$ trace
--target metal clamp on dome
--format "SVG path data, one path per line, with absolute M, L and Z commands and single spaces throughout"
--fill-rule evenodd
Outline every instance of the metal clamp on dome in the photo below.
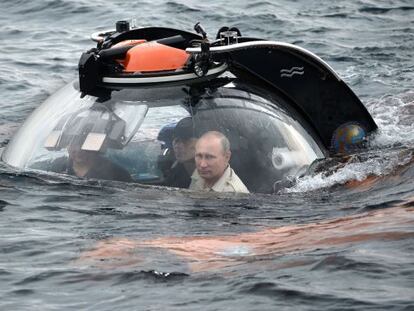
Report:
M 194 72 L 198 77 L 202 77 L 206 75 L 208 71 L 212 64 L 211 58 L 210 55 L 210 46 L 208 42 L 202 42 L 200 48 L 201 46 L 201 51 L 202 52 L 193 54 L 193 60 L 192 58 Z
M 100 97 L 106 97 L 111 93 L 105 89 L 98 86 L 100 81 L 101 71 L 101 63 L 99 57 L 94 50 L 91 50 L 82 54 L 78 64 L 79 76 L 79 86 L 81 93 L 81 98 L 87 95 L 90 95 Z
M 194 72 L 198 77 L 202 77 L 206 75 L 211 65 L 210 50 L 210 43 L 207 37 L 207 35 L 204 29 L 200 24 L 199 22 L 194 26 L 194 30 L 198 33 L 202 35 L 203 39 L 200 44 L 201 52 L 199 53 L 193 54 L 193 60 L 192 58 Z
M 242 37 L 242 35 L 239 29 L 235 27 L 230 28 L 226 26 L 220 28 L 217 34 L 216 38 L 220 43 L 220 45 L 226 45 L 237 44 Z

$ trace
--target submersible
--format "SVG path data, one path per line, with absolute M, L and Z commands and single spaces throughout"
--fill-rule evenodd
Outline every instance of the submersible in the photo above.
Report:
M 81 176 L 91 178 L 128 181 L 151 185 L 168 186 L 170 169 L 176 160 L 172 146 L 175 127 L 181 119 L 190 118 L 191 124 L 187 128 L 193 138 L 209 131 L 220 131 L 230 140 L 232 155 L 230 165 L 251 192 L 272 193 L 281 181 L 303 174 L 314 161 L 328 157 L 353 152 L 377 127 L 369 113 L 356 95 L 328 64 L 310 51 L 292 44 L 244 36 L 239 29 L 232 27 L 221 27 L 213 39 L 209 38 L 200 24 L 196 24 L 193 32 L 164 27 L 131 28 L 127 21 L 116 22 L 116 29 L 92 34 L 96 46 L 81 55 L 79 63 L 79 79 L 70 83 L 53 95 L 35 110 L 12 139 L 2 154 L 2 160 L 12 166 L 25 170 L 37 170 Z M 74 157 L 72 151 L 75 145 L 82 155 L 80 161 L 91 162 L 94 174 L 79 175 L 73 167 Z

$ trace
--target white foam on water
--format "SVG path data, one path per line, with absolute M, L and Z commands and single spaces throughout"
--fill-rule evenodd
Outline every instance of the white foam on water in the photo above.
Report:
M 242 245 L 237 245 L 233 246 L 230 246 L 219 252 L 216 253 L 220 255 L 223 256 L 244 256 L 251 255 L 251 251 L 249 247 Z
M 393 96 L 387 95 L 376 101 L 371 102 L 369 105 L 369 110 L 378 126 L 379 130 L 375 137 L 371 143 L 372 146 L 377 147 L 395 146 L 397 143 L 411 148 L 414 144 L 414 92 L 409 92 L 399 96 Z
M 308 175 L 296 179 L 296 184 L 292 187 L 282 191 L 286 193 L 296 193 L 307 192 L 330 187 L 337 185 L 342 185 L 349 181 L 354 180 L 361 181 L 370 176 L 383 176 L 392 173 L 397 167 L 405 165 L 412 160 L 412 155 L 409 151 L 405 153 L 400 150 L 398 151 L 388 151 L 369 159 L 361 162 L 351 162 L 333 172 L 332 169 L 318 173 L 314 175 Z
M 363 180 L 370 175 L 380 175 L 384 173 L 383 163 L 381 163 L 376 159 L 371 159 L 367 161 L 359 163 L 351 163 L 339 169 L 335 172 L 329 175 L 327 172 L 322 172 L 315 175 L 301 177 L 296 180 L 296 185 L 291 188 L 286 189 L 285 192 L 290 193 L 306 192 L 324 188 L 328 188 L 338 184 L 344 184 L 348 181 L 353 180 Z
M 282 192 L 293 193 L 306 192 L 331 187 L 335 185 L 345 184 L 347 181 L 356 180 L 361 181 L 372 175 L 377 176 L 386 175 L 395 170 L 398 166 L 406 164 L 411 159 L 411 155 L 402 156 L 398 151 L 390 151 L 390 148 L 399 147 L 400 150 L 414 147 L 414 92 L 409 92 L 396 96 L 387 95 L 378 100 L 372 101 L 367 105 L 378 126 L 378 131 L 370 142 L 370 146 L 374 149 L 379 149 L 368 160 L 360 162 L 351 162 L 333 172 L 329 171 L 320 172 L 318 174 L 305 176 L 297 179 L 295 184 L 292 188 L 286 189 Z

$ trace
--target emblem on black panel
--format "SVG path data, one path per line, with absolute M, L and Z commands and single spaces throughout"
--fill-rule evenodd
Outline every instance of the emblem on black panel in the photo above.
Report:
M 282 78 L 286 77 L 287 78 L 291 78 L 295 75 L 303 75 L 304 73 L 304 67 L 293 67 L 289 69 L 281 69 L 280 72 L 280 77 Z

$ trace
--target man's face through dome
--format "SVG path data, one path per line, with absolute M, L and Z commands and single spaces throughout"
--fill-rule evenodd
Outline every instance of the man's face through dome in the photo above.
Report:
M 173 136 L 173 140 L 172 144 L 175 156 L 177 161 L 181 163 L 194 159 L 195 151 L 195 147 L 197 140 L 194 136 L 193 121 L 191 117 L 186 117 L 179 121 L 174 129 Z
M 69 145 L 67 151 L 68 149 L 69 158 L 74 162 L 80 164 L 89 164 L 96 157 L 97 153 L 97 152 L 92 151 L 82 150 L 80 146 L 75 144 L 73 145 Z
M 230 158 L 231 154 L 229 150 L 224 150 L 221 138 L 209 133 L 199 139 L 196 145 L 196 151 L 195 155 L 196 167 L 199 174 L 204 180 L 210 184 L 214 184 L 223 174 L 229 163 Z
M 194 159 L 195 151 L 195 147 L 197 140 L 198 139 L 194 138 L 185 139 L 177 137 L 173 141 L 173 148 L 176 159 L 180 163 Z

